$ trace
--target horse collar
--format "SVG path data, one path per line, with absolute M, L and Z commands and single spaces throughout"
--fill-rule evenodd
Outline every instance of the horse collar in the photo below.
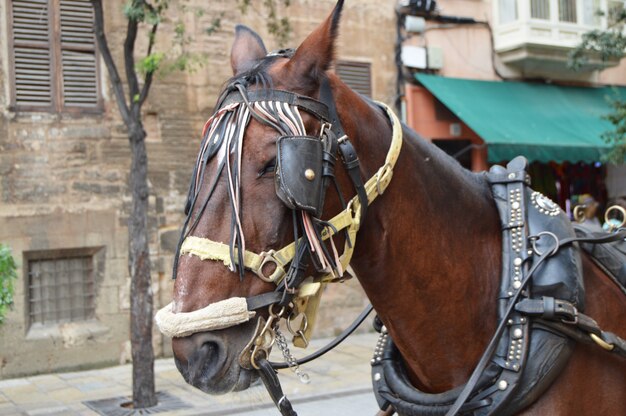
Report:
M 551 241 L 542 241 L 541 248 L 534 252 L 529 237 L 548 229 L 561 239 L 571 237 L 573 233 L 569 220 L 561 211 L 556 215 L 546 215 L 532 203 L 533 199 L 529 188 L 530 180 L 526 170 L 527 162 L 523 157 L 510 162 L 507 169 L 497 166 L 487 175 L 501 220 L 503 242 L 502 255 L 503 266 L 498 308 L 498 329 L 471 378 L 464 386 L 436 395 L 422 392 L 412 386 L 408 380 L 398 350 L 384 329 L 371 365 L 374 388 L 380 407 L 384 408 L 390 404 L 402 415 L 414 415 L 426 413 L 434 415 L 451 415 L 460 412 L 471 412 L 475 415 L 513 414 L 527 405 L 547 388 L 566 363 L 573 349 L 573 343 L 563 336 L 532 326 L 529 317 L 523 310 L 532 290 L 534 296 L 540 293 L 556 302 L 563 298 L 562 304 L 581 306 L 584 295 L 578 247 L 562 248 L 555 257 L 549 258 L 555 253 L 545 247 Z M 532 288 L 528 282 L 532 276 Z
M 430 414 L 451 416 L 463 412 L 479 415 L 504 415 L 514 414 L 528 406 L 544 392 L 565 366 L 573 350 L 574 341 L 594 342 L 619 356 L 626 357 L 626 342 L 614 334 L 602 331 L 594 320 L 584 314 L 584 291 L 579 247 L 573 242 L 601 244 L 623 240 L 626 236 L 626 230 L 604 235 L 589 237 L 577 237 L 567 216 L 546 197 L 530 190 L 530 178 L 526 172 L 527 162 L 522 156 L 508 163 L 507 169 L 496 165 L 486 176 L 500 215 L 503 243 L 501 288 L 498 299 L 498 325 L 496 332 L 469 380 L 464 386 L 439 394 L 430 394 L 419 391 L 409 383 L 399 352 L 383 327 L 372 363 L 372 373 L 375 395 L 382 410 L 390 404 L 402 415 Z

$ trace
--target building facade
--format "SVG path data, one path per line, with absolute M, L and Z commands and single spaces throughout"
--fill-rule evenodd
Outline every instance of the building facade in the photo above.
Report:
M 612 24 L 613 13 L 624 9 L 623 0 L 484 0 L 480 1 L 438 0 L 438 11 L 425 13 L 405 8 L 409 15 L 400 29 L 406 35 L 400 50 L 405 73 L 405 98 L 407 121 L 411 127 L 455 157 L 467 168 L 478 171 L 487 169 L 491 164 L 505 162 L 519 153 L 531 160 L 535 186 L 566 208 L 573 194 L 588 192 L 605 202 L 626 193 L 626 180 L 623 168 L 602 163 L 602 154 L 608 147 L 600 136 L 613 127 L 603 116 L 611 112 L 610 99 L 626 98 L 626 60 L 603 61 L 594 55 L 576 71 L 568 67 L 569 54 L 581 41 L 581 35 L 595 29 L 605 29 Z
M 0 3 L 0 233 L 0 242 L 10 247 L 19 266 L 14 305 L 0 329 L 0 378 L 112 364 L 129 360 L 129 323 L 128 218 L 131 204 L 128 183 L 130 154 L 127 135 L 111 90 L 108 75 L 93 38 L 93 14 L 87 0 L 10 0 Z M 149 160 L 150 209 L 149 216 L 150 240 L 155 306 L 160 307 L 171 301 L 171 267 L 183 216 L 183 207 L 204 121 L 209 117 L 224 81 L 230 77 L 229 52 L 236 23 L 244 23 L 259 31 L 270 50 L 279 47 L 266 30 L 261 2 L 244 16 L 231 0 L 212 1 L 205 13 L 194 13 L 193 8 L 205 7 L 205 1 L 192 1 L 186 12 L 173 6 L 158 32 L 156 50 L 169 51 L 179 23 L 183 22 L 193 40 L 185 46 L 188 51 L 203 56 L 205 63 L 193 72 L 173 72 L 157 77 L 143 111 Z M 376 99 L 390 103 L 394 100 L 396 71 L 393 55 L 395 35 L 395 1 L 365 1 L 347 3 L 342 22 L 337 70 L 344 79 Z M 329 287 L 322 306 L 318 335 L 332 335 L 341 330 L 366 303 L 357 281 Z M 282 14 L 290 19 L 293 29 L 290 42 L 295 46 L 330 13 L 335 1 L 295 0 Z M 126 21 L 123 12 L 126 0 L 105 1 L 105 31 L 114 56 L 121 70 Z M 169 341 L 154 331 L 154 344 L 157 354 L 169 354 Z M 204 32 L 220 17 L 221 27 L 209 37 Z M 137 48 L 137 54 L 145 53 L 145 43 Z

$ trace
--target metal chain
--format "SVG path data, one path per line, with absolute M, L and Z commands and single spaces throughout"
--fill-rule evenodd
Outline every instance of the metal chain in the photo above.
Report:
M 281 351 L 285 360 L 289 367 L 296 375 L 303 384 L 307 384 L 310 383 L 310 378 L 308 374 L 302 371 L 297 363 L 296 358 L 292 354 L 288 346 L 287 341 L 285 337 L 278 328 L 275 331 L 275 336 L 276 344 Z

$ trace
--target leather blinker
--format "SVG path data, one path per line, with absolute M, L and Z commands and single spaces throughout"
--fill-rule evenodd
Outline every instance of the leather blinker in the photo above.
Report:
M 277 142 L 277 159 L 275 177 L 276 195 L 291 209 L 299 209 L 310 213 L 315 217 L 320 217 L 324 201 L 323 176 L 323 158 L 324 144 L 319 138 L 308 136 L 281 136 Z

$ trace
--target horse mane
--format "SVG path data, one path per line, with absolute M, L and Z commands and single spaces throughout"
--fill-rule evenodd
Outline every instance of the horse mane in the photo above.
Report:
M 274 56 L 266 56 L 250 69 L 235 75 L 229 79 L 223 84 L 222 91 L 218 99 L 218 104 L 215 108 L 219 108 L 219 104 L 224 96 L 229 92 L 233 90 L 235 85 L 241 85 L 245 88 L 255 85 L 260 87 L 263 90 L 268 90 L 273 89 L 273 81 L 269 73 L 269 69 L 280 55 L 276 55 Z

